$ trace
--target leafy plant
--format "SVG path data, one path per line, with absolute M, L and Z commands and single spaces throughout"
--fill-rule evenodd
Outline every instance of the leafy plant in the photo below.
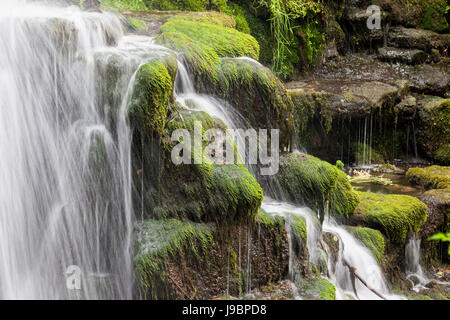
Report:
M 427 240 L 433 241 L 450 242 L 450 233 L 447 233 L 445 234 L 441 232 L 438 233 L 433 235 L 428 238 Z M 448 248 L 448 253 L 450 256 L 450 245 Z
M 102 6 L 107 8 L 111 8 L 123 11 L 129 10 L 132 11 L 146 10 L 147 9 L 145 4 L 143 0 L 102 0 Z

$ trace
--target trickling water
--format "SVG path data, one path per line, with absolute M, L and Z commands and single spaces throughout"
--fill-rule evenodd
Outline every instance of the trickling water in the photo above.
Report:
M 420 263 L 420 251 L 421 239 L 413 235 L 409 240 L 405 248 L 405 261 L 407 278 L 414 282 L 414 290 L 417 291 L 424 287 L 424 286 L 429 280 L 425 275 L 423 271 L 422 267 Z
M 0 298 L 7 299 L 132 298 L 132 268 L 130 241 L 133 213 L 131 201 L 130 137 L 126 114 L 135 72 L 140 63 L 150 58 L 151 43 L 149 38 L 123 37 L 121 22 L 115 15 L 106 13 L 82 12 L 75 7 L 59 8 L 21 1 L 0 1 L 0 156 Z M 77 265 L 82 271 L 82 291 L 67 290 L 65 272 L 70 265 Z M 112 64 L 118 75 L 114 88 L 102 86 Z

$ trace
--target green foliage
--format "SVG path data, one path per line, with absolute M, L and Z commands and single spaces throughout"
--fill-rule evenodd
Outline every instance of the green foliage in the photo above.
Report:
M 248 23 L 245 17 L 245 15 L 244 11 L 242 7 L 238 5 L 233 3 L 229 3 L 225 11 L 225 13 L 233 17 L 236 23 L 236 29 L 241 32 L 248 34 L 250 34 L 250 28 Z
M 103 7 L 107 9 L 114 9 L 122 11 L 135 11 L 146 10 L 147 8 L 144 0 L 102 0 L 101 2 Z
M 433 235 L 426 240 L 433 241 L 450 242 L 450 233 L 447 233 L 445 234 L 441 232 L 438 233 Z M 450 245 L 448 248 L 448 255 L 450 255 Z
M 318 17 L 326 12 L 320 0 L 260 0 L 259 3 L 263 6 L 267 7 L 270 13 L 271 32 L 275 43 L 272 65 L 274 72 L 279 76 L 283 78 L 287 78 L 292 75 L 294 66 L 300 62 L 299 55 L 297 51 L 300 43 L 296 35 L 296 30 L 299 29 L 299 34 L 303 41 L 304 53 L 306 60 L 305 68 L 315 63 L 315 59 L 321 51 L 325 38 L 319 27 Z
M 304 42 L 304 53 L 307 65 L 310 66 L 315 64 L 316 60 L 319 56 L 322 51 L 325 40 L 325 34 L 321 31 L 321 27 L 317 21 L 312 21 L 314 22 L 307 23 L 303 25 L 299 28 L 302 38 Z
M 147 219 L 137 224 L 134 234 L 135 242 L 135 255 L 134 262 L 140 296 L 142 298 L 165 299 L 170 298 L 170 293 L 164 291 L 164 283 L 166 267 L 168 260 L 186 252 L 197 255 L 207 252 L 213 243 L 213 239 L 210 227 L 203 224 L 197 224 L 190 222 L 183 222 L 175 219 L 159 220 Z
M 446 33 L 449 29 L 449 25 L 445 16 L 447 10 L 444 3 L 430 2 L 425 9 L 425 11 L 421 26 L 425 29 L 431 30 L 440 33 Z
M 211 2 L 212 6 L 209 8 L 210 0 L 144 0 L 146 4 L 149 9 L 166 10 L 175 10 L 198 11 L 203 11 L 208 9 L 223 11 L 226 7 L 226 0 L 212 0 Z
M 367 192 L 357 192 L 360 197 L 360 202 L 358 206 L 355 210 L 354 214 L 358 219 L 372 228 L 378 229 L 393 241 L 405 242 L 407 236 L 409 231 L 417 233 L 420 229 L 421 225 L 426 221 L 427 215 L 427 206 L 418 199 L 410 196 L 402 195 L 386 195 Z
M 358 197 L 350 184 L 347 176 L 343 171 L 328 163 L 312 156 L 304 154 L 294 154 L 283 156 L 280 160 L 280 169 L 277 176 L 281 185 L 295 201 L 301 201 L 305 204 L 319 210 L 324 210 L 327 203 L 329 204 L 331 212 L 344 216 L 348 216 L 354 210 L 358 203 Z
M 436 165 L 423 168 L 412 168 L 407 171 L 406 175 L 409 181 L 409 182 L 421 185 L 428 189 L 444 189 L 450 187 L 450 167 L 446 166 L 441 166 Z
M 335 165 L 338 169 L 343 170 L 344 166 L 344 164 L 341 160 L 337 160 L 336 163 L 336 165 Z
M 348 227 L 347 230 L 356 238 L 360 241 L 371 251 L 378 263 L 381 263 L 383 255 L 385 251 L 385 240 L 383 236 L 380 231 L 368 228 L 362 227 Z

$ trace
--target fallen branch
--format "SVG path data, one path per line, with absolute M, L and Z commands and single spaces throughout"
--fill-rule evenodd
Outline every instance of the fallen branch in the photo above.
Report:
M 375 289 L 370 287 L 364 279 L 357 273 L 356 268 L 351 265 L 343 256 L 342 258 L 343 262 L 349 269 L 352 275 L 357 278 L 370 290 L 378 296 L 384 300 L 388 300 L 384 296 Z M 355 286 L 353 280 L 353 287 L 356 295 L 357 295 Z

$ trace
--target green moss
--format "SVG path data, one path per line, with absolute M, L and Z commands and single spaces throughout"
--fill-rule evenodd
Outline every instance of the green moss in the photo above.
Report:
M 228 14 L 233 17 L 236 23 L 236 29 L 244 33 L 250 34 L 250 28 L 248 23 L 245 17 L 245 15 L 244 11 L 242 7 L 236 4 L 232 3 L 228 3 L 227 8 L 225 11 Z
M 331 282 L 326 279 L 322 278 L 314 278 L 310 279 L 300 279 L 296 281 L 296 285 L 299 290 L 299 294 L 306 299 L 331 300 L 335 300 L 336 296 L 336 287 Z
M 164 130 L 166 120 L 168 111 L 169 105 L 173 103 L 173 86 L 174 78 L 169 72 L 168 64 L 157 61 L 153 61 L 140 67 L 136 74 L 136 78 L 132 96 L 128 111 L 131 125 L 134 129 L 146 134 L 157 133 L 160 137 Z
M 439 162 L 440 164 L 449 165 L 450 165 L 450 144 L 446 144 L 441 146 L 440 146 L 435 153 L 435 157 L 434 155 L 435 160 Z
M 166 10 L 181 10 L 198 11 L 202 11 L 206 9 L 206 5 L 210 2 L 207 0 L 145 0 L 146 5 L 149 9 Z
M 357 192 L 360 198 L 360 202 L 354 213 L 355 218 L 372 228 L 382 231 L 387 237 L 394 241 L 405 241 L 409 232 L 413 232 L 417 233 L 420 229 L 421 225 L 426 221 L 427 215 L 427 206 L 416 198 L 404 195 L 386 195 L 367 192 Z
M 175 219 L 163 220 L 157 220 L 149 219 L 138 223 L 135 229 L 135 253 L 134 262 L 140 298 L 165 299 L 170 298 L 170 292 L 168 292 L 164 282 L 166 269 L 168 260 L 186 252 L 196 255 L 206 253 L 211 246 L 213 241 L 211 228 L 206 225 L 189 222 L 183 222 Z
M 432 96 L 425 96 L 419 105 L 419 111 L 420 127 L 418 133 L 418 141 L 421 147 L 429 157 L 435 159 L 443 164 L 449 163 L 450 127 L 450 99 L 444 99 Z
M 259 55 L 259 46 L 256 40 L 249 35 L 240 32 L 232 28 L 225 27 L 218 24 L 213 24 L 204 22 L 190 21 L 184 18 L 172 17 L 161 28 L 161 34 L 154 40 L 159 43 L 184 54 L 186 61 L 194 76 L 194 80 L 198 86 L 203 86 L 208 83 L 213 86 L 217 83 L 220 64 L 220 57 L 232 57 L 247 56 L 257 59 Z
M 250 29 L 250 33 L 258 42 L 260 46 L 260 56 L 259 61 L 263 64 L 268 66 L 272 63 L 273 59 L 274 45 L 271 33 L 270 26 L 264 18 L 260 18 L 255 15 L 249 10 L 244 10 L 244 16 Z
M 426 7 L 421 26 L 425 29 L 431 30 L 440 33 L 444 33 L 449 31 L 449 25 L 445 16 L 446 12 L 445 2 L 443 0 L 442 3 L 434 2 L 430 2 Z
M 244 34 L 232 28 L 228 28 L 208 23 L 188 21 L 175 17 L 169 19 L 161 28 L 161 33 L 172 32 L 182 33 L 194 41 L 212 47 L 219 57 L 232 57 L 247 56 L 256 59 L 259 57 L 259 46 L 256 40 L 249 35 Z
M 279 174 L 278 172 L 278 178 L 281 185 L 295 201 L 300 201 L 318 210 L 324 210 L 327 201 L 332 212 L 343 216 L 347 216 L 354 210 L 358 203 L 358 197 L 352 188 L 345 173 L 334 166 L 310 155 L 294 153 L 281 157 Z
M 303 219 L 297 216 L 292 216 L 291 225 L 295 234 L 303 240 L 306 240 L 307 238 L 307 230 L 305 222 Z
M 186 164 L 174 165 L 170 160 L 170 152 L 176 143 L 165 141 L 165 151 L 168 159 L 161 177 L 162 185 L 158 191 L 152 193 L 153 203 L 150 207 L 163 209 L 161 211 L 167 216 L 183 219 L 187 218 L 193 221 L 213 222 L 226 221 L 230 225 L 254 219 L 260 207 L 263 197 L 262 189 L 254 178 L 243 165 L 237 164 L 220 165 L 212 163 L 206 154 L 202 154 L 202 164 Z M 193 133 L 194 127 L 201 124 L 204 131 L 211 128 L 225 129 L 226 125 L 222 121 L 214 119 L 204 112 L 192 112 L 185 110 L 177 110 L 176 115 L 167 124 L 165 137 L 170 137 L 175 129 L 184 128 Z M 210 142 L 205 140 L 202 145 L 191 148 L 191 162 L 195 155 L 200 155 L 204 149 Z M 237 149 L 235 144 L 234 152 L 237 159 Z M 154 211 L 152 215 L 156 216 L 158 212 Z
M 382 263 L 382 258 L 385 251 L 385 240 L 383 236 L 380 231 L 368 228 L 362 227 L 347 227 L 347 229 L 352 235 L 363 243 L 372 253 L 378 262 L 378 263 Z
M 130 18 L 132 17 L 127 17 L 127 20 L 128 24 L 132 26 L 135 30 L 139 30 L 146 29 L 147 27 L 147 23 L 144 21 L 138 19 Z
M 313 20 L 315 21 L 301 25 L 299 29 L 299 33 L 301 40 L 302 38 L 303 52 L 305 57 L 306 67 L 309 67 L 315 64 L 321 55 L 325 41 L 325 35 L 320 24 L 318 20 Z
M 195 22 L 200 22 L 212 24 L 224 27 L 232 28 L 236 28 L 236 22 L 233 17 L 227 14 L 219 12 L 207 11 L 209 12 L 190 12 L 179 14 L 177 14 L 175 18 L 178 20 L 185 20 Z
M 285 87 L 275 75 L 268 69 L 258 63 L 242 59 L 230 59 L 224 58 L 221 63 L 217 85 L 212 90 L 214 94 L 230 102 L 254 128 L 276 128 L 280 129 L 280 144 L 281 148 L 287 147 L 290 143 L 293 131 L 292 102 L 286 91 Z
M 412 168 L 407 171 L 406 175 L 409 182 L 416 184 L 421 185 L 428 189 L 444 189 L 450 187 L 450 167 L 446 166 L 441 166 L 436 165 L 423 168 Z

